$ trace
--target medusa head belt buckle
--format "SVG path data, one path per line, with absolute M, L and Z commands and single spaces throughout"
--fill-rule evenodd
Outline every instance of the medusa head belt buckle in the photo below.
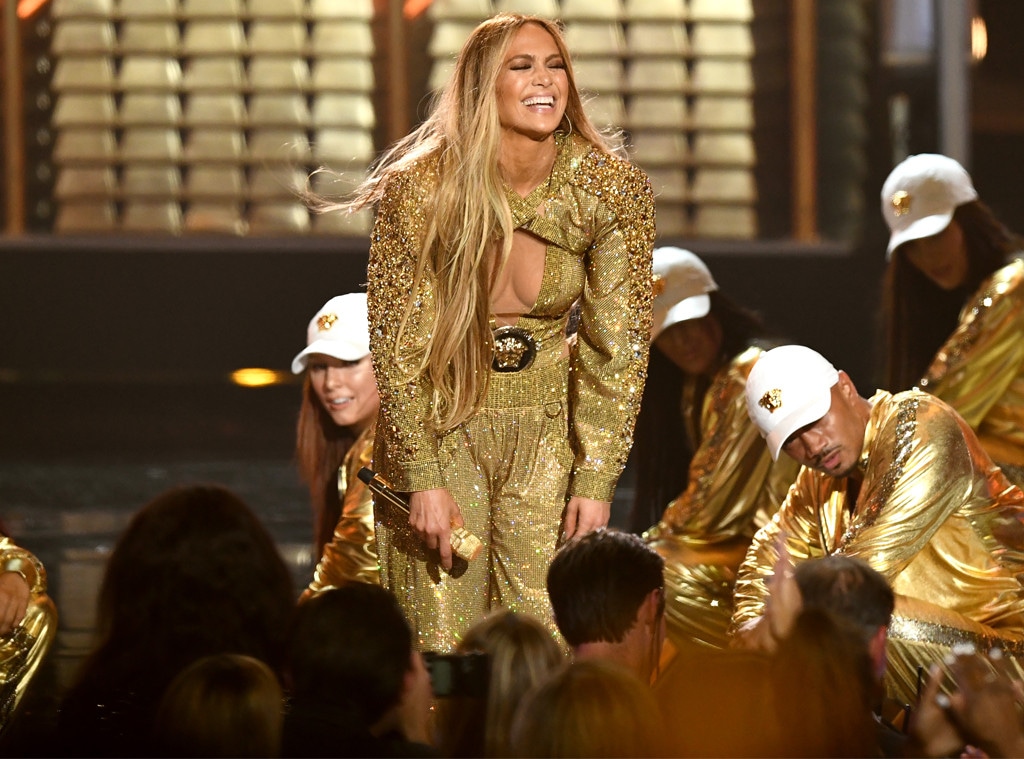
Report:
M 494 357 L 492 363 L 493 370 L 497 372 L 517 372 L 525 369 L 532 365 L 536 355 L 537 349 L 536 341 L 523 329 L 512 326 L 502 326 L 493 331 L 494 349 Z

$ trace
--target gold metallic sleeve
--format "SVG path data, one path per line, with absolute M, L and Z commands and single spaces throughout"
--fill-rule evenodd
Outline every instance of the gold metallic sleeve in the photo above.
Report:
M 586 280 L 581 303 L 580 326 L 572 357 L 570 380 L 571 425 L 576 457 L 568 494 L 610 502 L 632 445 L 632 435 L 645 381 L 652 315 L 652 257 L 655 234 L 655 208 L 653 192 L 645 174 L 635 166 L 593 151 L 575 175 L 595 205 L 594 218 L 597 224 L 595 238 L 585 255 Z
M 375 538 L 373 505 L 371 492 L 356 475 L 360 468 L 371 466 L 374 441 L 372 425 L 354 442 L 338 472 L 338 492 L 341 499 L 341 514 L 330 542 L 326 545 L 307 592 L 314 593 L 352 581 L 380 584 L 380 573 Z
M 778 556 L 779 541 L 784 536 L 786 546 L 793 563 L 825 555 L 815 508 L 831 499 L 843 496 L 845 492 L 829 493 L 821 488 L 819 479 L 812 470 L 801 468 L 782 505 L 771 521 L 757 532 L 738 572 L 734 593 L 734 612 L 731 627 L 733 629 L 763 614 L 767 596 L 767 581 L 773 575 Z
M 31 595 L 24 619 L 19 626 L 6 635 L 0 637 L 0 734 L 4 731 L 13 720 L 17 709 L 31 681 L 39 671 L 42 663 L 55 638 L 58 618 L 56 608 L 47 594 L 46 572 L 41 562 L 30 552 L 19 547 L 7 537 L 0 536 L 0 571 L 11 571 L 22 575 L 29 584 Z
M 29 585 L 30 593 L 34 596 L 47 593 L 47 579 L 45 570 L 41 562 L 32 554 L 28 551 L 19 547 L 6 537 L 0 537 L 0 572 L 14 572 L 21 575 Z
M 856 514 L 838 540 L 835 552 L 864 559 L 891 582 L 921 553 L 951 516 L 971 503 L 971 493 L 983 496 L 974 480 L 976 472 L 961 422 L 942 405 L 922 393 L 911 393 L 896 404 L 875 405 L 867 443 L 872 446 L 870 463 L 857 502 Z
M 420 370 L 419 360 L 431 334 L 434 310 L 434 296 L 430 276 L 423 277 L 418 290 L 413 291 L 416 262 L 422 246 L 432 178 L 431 162 L 421 163 L 389 179 L 377 212 L 371 240 L 368 269 L 368 303 L 371 349 L 380 397 L 376 466 L 380 474 L 399 492 L 408 492 L 444 487 L 444 482 L 437 456 L 437 434 L 431 422 L 432 388 Z M 404 328 L 402 323 L 409 302 L 414 304 Z
M 997 462 L 1024 467 L 1024 262 L 1017 260 L 994 273 L 982 286 L 961 312 L 959 325 L 938 352 L 920 384 L 922 388 L 946 401 L 976 430 L 983 446 Z

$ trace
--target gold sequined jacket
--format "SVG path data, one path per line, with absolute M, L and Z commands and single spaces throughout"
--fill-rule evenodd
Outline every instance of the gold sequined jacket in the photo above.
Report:
M 655 206 L 647 175 L 627 161 L 605 154 L 578 137 L 558 133 L 556 137 L 558 152 L 549 180 L 524 199 L 506 187 L 515 228 L 527 230 L 548 243 L 540 292 L 533 308 L 516 322 L 538 342 L 538 350 L 563 339 L 570 309 L 577 300 L 582 304 L 579 332 L 571 351 L 569 408 L 575 460 L 568 494 L 609 502 L 632 443 L 632 432 L 645 380 L 651 321 L 651 261 L 655 232 Z M 437 181 L 437 159 L 428 157 L 389 179 L 380 202 L 372 235 L 368 271 L 368 299 L 371 345 L 381 402 L 375 459 L 376 470 L 399 491 L 410 492 L 444 486 L 430 404 L 432 391 L 426 379 L 410 369 L 434 329 L 434 289 L 429 272 L 413 293 L 414 274 Z M 414 305 L 399 345 L 398 330 L 410 298 Z
M 983 447 L 997 463 L 1024 468 L 1024 262 L 1018 259 L 997 271 L 985 281 L 961 312 L 958 326 L 935 356 L 920 386 L 953 406 L 977 433 Z
M 347 452 L 338 471 L 338 493 L 341 500 L 341 513 L 331 541 L 325 546 L 306 595 L 353 581 L 380 584 L 380 574 L 375 536 L 372 494 L 357 474 L 362 467 L 371 467 L 375 425 L 371 424 L 360 435 Z
M 733 628 L 764 613 L 767 580 L 777 560 L 776 540 L 781 532 L 794 562 L 837 553 L 861 558 L 887 578 L 897 596 L 898 613 L 901 596 L 919 599 L 1004 638 L 1024 637 L 1024 590 L 1016 576 L 1024 570 L 1024 495 L 995 467 L 966 423 L 944 402 L 918 389 L 895 394 L 879 391 L 870 400 L 872 407 L 859 465 L 864 476 L 855 503 L 850 503 L 849 482 L 803 467 L 777 515 L 755 537 L 736 581 Z
M 754 363 L 763 351 L 757 347 L 751 347 L 736 356 L 716 374 L 704 398 L 696 451 L 691 461 L 687 488 L 668 505 L 656 530 L 661 535 L 672 534 L 678 540 L 694 547 L 724 543 L 740 538 L 748 541 L 777 511 L 799 468 L 790 457 L 782 457 L 773 465 L 769 451 L 747 412 L 745 394 L 746 379 Z M 692 388 L 684 387 L 684 398 L 693 393 Z

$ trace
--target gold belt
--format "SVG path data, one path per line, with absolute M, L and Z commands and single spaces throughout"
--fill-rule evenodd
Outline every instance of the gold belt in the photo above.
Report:
M 537 342 L 525 329 L 509 325 L 496 328 L 493 332 L 494 354 L 491 367 L 494 371 L 503 373 L 518 372 L 528 368 L 533 364 L 537 354 Z

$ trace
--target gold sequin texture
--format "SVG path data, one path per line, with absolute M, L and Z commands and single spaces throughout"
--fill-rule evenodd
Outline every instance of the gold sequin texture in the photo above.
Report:
M 492 372 L 485 406 L 467 423 L 447 433 L 436 434 L 431 422 L 431 387 L 416 371 L 415 358 L 430 338 L 435 295 L 429 276 L 413 291 L 415 267 L 436 181 L 436 160 L 426 158 L 389 181 L 374 224 L 368 271 L 368 300 L 372 351 L 382 404 L 374 456 L 375 468 L 398 490 L 406 492 L 446 486 L 462 510 L 467 528 L 485 542 L 482 555 L 450 576 L 408 531 L 408 519 L 377 506 L 376 523 L 383 583 L 395 592 L 413 624 L 420 649 L 450 650 L 467 627 L 495 605 L 534 612 L 553 627 L 545 586 L 546 569 L 556 545 L 567 494 L 610 502 L 632 444 L 632 433 L 645 379 L 651 321 L 651 260 L 655 231 L 654 198 L 645 173 L 627 162 L 600 152 L 577 137 L 556 134 L 558 153 L 550 178 L 524 199 L 507 190 L 515 228 L 525 229 L 547 242 L 543 279 L 535 307 L 515 322 L 537 343 L 538 353 L 531 367 L 515 373 Z M 579 299 L 581 306 L 579 333 L 566 359 L 564 333 L 571 306 Z M 402 334 L 398 331 L 408 302 L 415 306 Z
M 916 664 L 927 666 L 947 649 L 952 636 L 939 631 L 951 629 L 987 635 L 994 641 L 1005 641 L 1009 650 L 1024 640 L 1024 589 L 1016 577 L 1024 570 L 1024 495 L 995 467 L 965 423 L 944 402 L 918 390 L 893 395 L 881 390 L 873 396 L 862 457 L 866 462 L 858 499 L 851 514 L 847 482 L 803 467 L 775 518 L 756 535 L 737 578 L 732 629 L 764 613 L 767 580 L 776 561 L 776 539 L 782 533 L 794 563 L 837 551 L 864 560 L 888 579 L 898 597 L 897 610 L 907 620 L 920 622 L 919 635 L 936 634 L 923 641 L 890 640 L 889 655 L 904 664 L 888 668 L 887 683 L 890 694 L 911 703 L 916 687 Z M 923 623 L 939 621 L 942 625 L 931 627 Z
M 794 460 L 786 455 L 773 462 L 766 445 L 748 416 L 745 397 L 746 377 L 763 350 L 754 346 L 737 355 L 716 374 L 704 397 L 700 433 L 696 440 L 686 489 L 668 505 L 658 525 L 644 535 L 665 561 L 666 617 L 669 636 L 679 645 L 702 644 L 723 648 L 727 643 L 726 630 L 733 610 L 732 590 L 737 570 L 757 529 L 767 523 L 778 509 L 799 468 Z M 692 379 L 688 378 L 682 394 L 684 399 L 691 395 Z
M 1024 486 L 1024 478 L 1020 475 L 1024 467 L 1024 262 L 1017 259 L 994 273 L 980 287 L 961 312 L 958 326 L 936 354 L 919 386 L 953 406 L 976 432 L 984 448 L 1018 485 Z
M 357 439 L 348 451 L 338 472 L 338 493 L 341 500 L 341 513 L 333 535 L 315 569 L 308 591 L 313 593 L 351 581 L 379 584 L 379 567 L 374 530 L 373 504 L 370 491 L 357 475 L 361 468 L 371 466 L 375 427 L 371 424 Z

